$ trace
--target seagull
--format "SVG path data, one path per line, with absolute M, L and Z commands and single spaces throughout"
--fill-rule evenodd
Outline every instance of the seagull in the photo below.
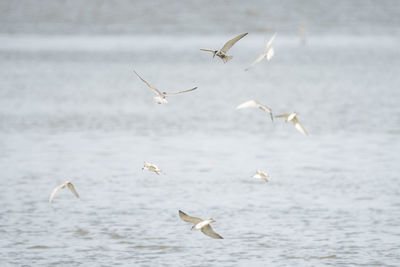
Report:
M 194 224 L 192 228 L 190 229 L 195 230 L 201 230 L 204 234 L 216 239 L 222 239 L 224 238 L 212 230 L 210 223 L 215 222 L 215 220 L 211 218 L 207 220 L 199 219 L 201 218 L 192 217 L 188 215 L 180 210 L 179 211 L 179 215 L 182 220 L 186 222 L 189 222 Z
M 260 109 L 269 113 L 272 121 L 273 121 L 273 119 L 272 110 L 268 107 L 254 100 L 249 100 L 237 106 L 236 109 L 250 108 L 254 107 L 256 108 L 260 108 Z
M 265 58 L 266 58 L 268 62 L 274 55 L 274 49 L 272 46 L 272 42 L 273 42 L 275 38 L 277 33 L 275 33 L 270 39 L 268 42 L 264 51 L 250 66 L 245 69 L 246 72 L 248 70 L 256 64 L 263 60 Z
M 145 169 L 149 171 L 155 172 L 158 176 L 161 172 L 162 173 L 164 172 L 157 166 L 156 165 L 145 161 L 143 166 L 142 171 Z
M 274 116 L 277 117 L 282 117 L 286 118 L 286 122 L 292 121 L 296 129 L 302 133 L 302 134 L 307 135 L 309 135 L 300 123 L 297 118 L 298 113 L 294 112 L 289 114 L 285 114 Z
M 224 63 L 228 62 L 231 58 L 232 60 L 232 56 L 229 56 L 226 54 L 229 49 L 238 41 L 248 34 L 249 33 L 243 33 L 230 40 L 225 43 L 223 47 L 219 50 L 201 49 L 199 50 L 213 53 L 213 57 L 217 56 L 221 58 Z
M 196 87 L 182 91 L 170 92 L 172 93 L 160 92 L 160 91 L 145 80 L 134 71 L 137 76 L 150 88 L 151 88 L 156 95 L 153 98 L 154 101 L 159 104 L 165 104 L 169 102 L 166 100 L 166 96 L 189 92 L 194 90 L 198 88 Z
M 251 177 L 264 180 L 266 182 L 268 182 L 269 175 L 266 173 L 260 170 L 257 170 L 255 174 Z
M 73 194 L 78 198 L 79 198 L 79 195 L 75 189 L 72 183 L 68 181 L 56 187 L 52 192 L 49 199 L 49 203 L 51 203 L 55 197 L 57 192 L 61 189 L 68 187 Z

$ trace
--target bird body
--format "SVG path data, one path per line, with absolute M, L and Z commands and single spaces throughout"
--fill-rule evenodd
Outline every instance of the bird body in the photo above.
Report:
M 284 121 L 288 122 L 292 121 L 296 129 L 304 135 L 308 135 L 307 131 L 304 128 L 300 123 L 298 119 L 297 118 L 298 113 L 294 112 L 293 113 L 287 114 L 283 114 L 275 116 L 276 117 L 283 117 L 287 119 Z
M 202 51 L 210 52 L 213 53 L 213 57 L 217 56 L 221 58 L 221 60 L 225 63 L 232 59 L 232 56 L 227 55 L 227 51 L 238 41 L 248 34 L 249 33 L 243 33 L 226 42 L 223 47 L 219 50 L 203 49 L 199 49 Z
M 194 224 L 192 228 L 192 230 L 201 230 L 204 234 L 216 239 L 223 239 L 223 237 L 216 233 L 212 228 L 210 224 L 215 221 L 215 220 L 211 218 L 207 220 L 204 220 L 200 218 L 194 217 L 192 217 L 183 212 L 184 211 L 179 210 L 179 215 L 182 220 L 186 222 L 189 222 Z
M 166 96 L 154 96 L 153 99 L 157 104 L 167 104 L 168 102 L 166 98 L 164 97 Z
M 273 121 L 273 117 L 272 110 L 268 107 L 254 100 L 250 100 L 241 104 L 236 107 L 237 111 L 238 109 L 249 108 L 260 108 L 260 109 L 269 113 L 272 121 Z
M 189 92 L 194 90 L 198 88 L 196 87 L 182 91 L 170 92 L 172 93 L 160 92 L 160 91 L 145 80 L 134 71 L 137 76 L 151 89 L 152 89 L 156 96 L 153 97 L 153 99 L 156 103 L 160 104 L 164 104 L 168 103 L 166 96 Z
M 268 182 L 269 176 L 268 174 L 260 170 L 257 170 L 255 174 L 251 177 L 263 180 L 266 182 Z
M 68 181 L 56 187 L 52 192 L 49 199 L 49 203 L 51 203 L 55 197 L 58 191 L 66 187 L 68 187 L 73 194 L 78 198 L 80 198 L 79 195 L 75 189 L 72 183 Z
M 211 219 L 205 220 L 200 222 L 196 224 L 192 227 L 192 230 L 200 230 L 204 227 L 208 225 L 213 222 L 215 222 L 215 219 L 214 221 L 211 217 Z

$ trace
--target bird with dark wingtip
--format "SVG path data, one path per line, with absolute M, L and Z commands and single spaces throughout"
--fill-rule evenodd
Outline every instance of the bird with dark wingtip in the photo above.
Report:
M 249 33 L 243 33 L 230 40 L 225 43 L 223 47 L 219 50 L 203 49 L 199 49 L 202 51 L 210 52 L 213 53 L 213 57 L 217 56 L 221 58 L 224 63 L 225 63 L 232 59 L 233 56 L 229 56 L 226 54 L 229 49 L 238 41 L 248 34 Z
M 192 230 L 200 230 L 206 235 L 216 239 L 223 239 L 223 237 L 218 234 L 212 229 L 210 224 L 215 221 L 215 220 L 211 218 L 207 220 L 204 220 L 200 218 L 194 217 L 192 217 L 183 212 L 184 211 L 179 210 L 179 215 L 182 220 L 186 222 L 189 222 L 194 224 L 192 228 Z

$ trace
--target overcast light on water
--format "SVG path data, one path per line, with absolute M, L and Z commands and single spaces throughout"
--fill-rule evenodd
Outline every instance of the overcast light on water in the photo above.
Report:
M 400 266 L 400 48 L 400 2 L 396 1 L 219 1 L 109 1 L 0 1 L 0 204 L 0 266 Z M 268 114 L 259 109 L 236 110 L 236 106 L 252 98 L 270 107 L 275 115 L 296 112 L 298 119 L 310 135 L 304 136 L 282 118 L 271 120 Z M 213 218 L 212 228 L 225 239 L 210 238 L 179 218 L 178 209 L 201 219 Z M 196 91 L 167 97 L 168 104 L 157 105 L 153 100 L 154 93 L 134 74 L 133 69 L 160 90 L 168 92 L 198 87 Z M 198 49 L 219 49 L 230 38 L 245 32 L 249 33 L 229 50 L 232 60 L 225 64 L 218 58 Z M 263 61 L 248 71 L 243 71 L 259 55 L 274 32 L 278 34 L 273 44 L 275 55 L 270 61 Z M 60 190 L 52 203 L 48 202 L 52 189 L 70 180 L 80 195 L 79 200 L 67 189 Z M 154 163 L 166 173 L 159 175 L 142 169 L 144 161 Z M 258 168 L 270 175 L 268 183 L 251 177 Z

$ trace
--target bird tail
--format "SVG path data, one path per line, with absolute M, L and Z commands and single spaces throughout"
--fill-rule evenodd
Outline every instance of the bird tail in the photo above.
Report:
M 234 57 L 232 56 L 226 56 L 222 59 L 224 63 L 226 63 Z

